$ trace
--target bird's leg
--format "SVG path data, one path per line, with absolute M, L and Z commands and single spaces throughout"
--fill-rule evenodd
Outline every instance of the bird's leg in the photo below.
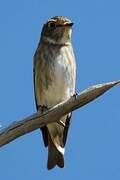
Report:
M 78 93 L 76 91 L 73 95 L 73 98 L 74 96 L 76 100 L 77 99 Z
M 38 106 L 38 111 L 42 113 L 43 113 L 48 110 L 47 106 L 41 105 Z

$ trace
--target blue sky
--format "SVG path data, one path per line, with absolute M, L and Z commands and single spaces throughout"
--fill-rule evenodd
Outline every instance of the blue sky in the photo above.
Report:
M 66 0 L 55 1 L 45 0 L 47 1 L 33 0 L 19 1 L 13 0 L 9 1 L 5 0 L 1 0 L 0 3 L 0 86 L 0 122 L 4 128 L 13 121 L 19 120 L 35 112 L 35 107 L 33 87 L 32 59 L 39 40 L 42 24 L 50 17 L 57 15 L 63 15 L 69 17 L 74 22 L 73 33 L 73 41 L 77 63 L 77 90 L 78 92 L 94 84 L 120 79 L 120 0 L 76 0 L 72 1 Z M 120 180 L 120 129 L 120 86 L 117 86 L 95 101 L 88 105 L 78 110 L 73 113 L 72 122 L 66 147 L 65 162 L 65 169 L 56 168 L 51 171 L 46 170 L 47 156 L 47 151 L 44 147 L 41 135 L 41 133 L 37 130 L 14 141 L 0 149 L 0 179 L 9 180 L 7 179 L 18 180 L 37 180 L 44 179 L 49 180 L 58 179 L 56 180 L 67 179 L 72 180 L 76 178 L 83 180 Z

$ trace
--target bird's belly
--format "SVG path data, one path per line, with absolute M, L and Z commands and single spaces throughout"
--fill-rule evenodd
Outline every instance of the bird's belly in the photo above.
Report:
M 51 107 L 67 99 L 72 95 L 73 95 L 74 87 L 72 80 L 72 74 L 73 76 L 69 63 L 68 65 L 67 61 L 61 58 L 59 60 L 59 58 L 55 60 L 55 62 L 54 66 L 52 70 L 53 72 L 51 76 L 54 76 L 52 77 L 51 78 L 51 82 L 48 87 L 44 92 L 42 96 L 43 102 L 44 100 L 44 105 L 48 106 L 46 107 Z
M 44 103 L 47 107 L 51 107 L 62 101 L 64 101 L 64 100 L 69 98 L 70 96 L 70 88 L 65 88 L 65 87 L 64 85 L 60 86 L 56 83 L 57 84 L 53 83 L 51 86 L 50 85 L 48 89 L 44 94 Z

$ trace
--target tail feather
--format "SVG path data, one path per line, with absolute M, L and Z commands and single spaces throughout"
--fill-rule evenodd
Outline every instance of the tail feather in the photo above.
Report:
M 48 142 L 48 160 L 47 167 L 49 170 L 53 168 L 57 165 L 61 168 L 65 167 L 64 166 L 64 158 L 62 153 L 58 151 L 58 150 L 54 144 L 53 143 L 50 136 L 49 135 Z

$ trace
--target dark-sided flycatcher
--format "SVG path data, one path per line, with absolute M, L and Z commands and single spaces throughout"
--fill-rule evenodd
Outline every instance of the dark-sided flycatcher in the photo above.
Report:
M 76 71 L 76 67 L 74 55 L 72 45 L 71 39 L 72 27 L 73 23 L 68 19 L 62 16 L 57 16 L 48 20 L 43 26 L 40 41 L 34 56 L 34 82 L 35 98 L 36 102 L 37 110 L 41 107 L 51 108 L 57 104 L 71 97 L 75 92 Z M 67 135 L 71 116 L 71 112 L 61 118 L 59 121 L 63 122 L 64 126 L 59 123 L 55 122 L 50 124 L 45 127 L 41 128 L 44 142 L 45 146 L 48 146 L 48 163 L 47 165 L 48 169 L 52 169 L 53 167 L 57 165 L 62 168 L 64 165 L 64 147 L 66 143 Z

